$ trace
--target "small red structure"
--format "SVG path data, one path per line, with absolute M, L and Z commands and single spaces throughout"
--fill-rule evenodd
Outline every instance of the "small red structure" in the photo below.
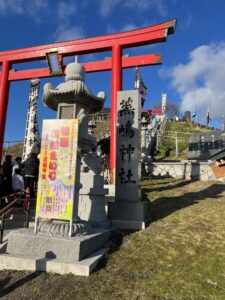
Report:
M 154 109 L 152 110 L 142 110 L 142 113 L 147 115 L 153 117 L 157 115 L 162 115 L 162 110 L 160 109 Z
M 30 194 L 30 189 L 28 186 L 27 189 L 25 191 L 25 197 L 23 203 L 23 207 L 24 209 L 28 209 L 29 208 Z
M 46 60 L 46 54 L 52 51 L 57 51 L 62 62 L 63 57 L 74 55 L 79 55 L 107 51 L 112 51 L 112 59 L 92 62 L 88 62 L 83 64 L 87 72 L 96 72 L 108 70 L 112 70 L 111 105 L 111 141 L 110 166 L 113 178 L 115 174 L 116 158 L 116 114 L 117 108 L 116 106 L 117 92 L 122 89 L 122 68 L 127 68 L 141 66 L 161 64 L 161 54 L 153 54 L 131 57 L 122 57 L 122 50 L 126 48 L 134 47 L 157 43 L 166 41 L 169 34 L 171 34 L 175 32 L 176 18 L 175 19 L 159 24 L 126 32 L 70 41 L 51 44 L 21 49 L 5 51 L 0 52 L 0 63 L 2 66 L 0 77 L 1 80 L 0 85 L 0 155 L 2 155 L 2 151 L 8 102 L 8 97 L 11 80 L 13 81 L 36 78 L 51 77 L 49 68 L 33 69 L 17 71 L 13 70 L 13 65 L 25 62 L 42 60 Z M 65 70 L 63 65 L 63 75 Z
M 212 162 L 210 165 L 211 168 L 214 173 L 214 174 L 217 179 L 224 178 L 225 178 L 225 149 L 224 149 L 220 151 L 219 151 L 213 155 L 212 154 L 209 158 L 213 161 Z

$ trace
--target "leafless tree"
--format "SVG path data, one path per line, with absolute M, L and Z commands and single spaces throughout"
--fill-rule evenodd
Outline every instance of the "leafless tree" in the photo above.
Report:
M 180 112 L 180 106 L 179 104 L 168 101 L 167 100 L 166 107 L 166 114 L 169 119 L 173 119 L 175 116 L 179 116 Z M 153 104 L 153 109 L 161 109 L 161 102 L 158 102 Z

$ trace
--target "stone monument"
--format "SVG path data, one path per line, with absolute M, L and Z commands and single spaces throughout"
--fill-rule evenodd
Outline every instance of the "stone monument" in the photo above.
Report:
M 76 157 L 75 181 L 71 190 L 71 184 L 62 191 L 62 180 L 57 180 L 58 173 L 57 163 L 61 163 L 61 169 L 63 169 L 64 162 L 55 160 L 61 147 L 75 145 L 74 140 L 65 140 L 69 134 L 69 128 L 62 127 L 62 133 L 56 128 L 50 133 L 50 141 L 44 142 L 44 138 L 49 138 L 49 134 L 41 138 L 43 142 L 40 163 L 40 168 L 38 192 L 36 215 L 35 230 L 19 230 L 10 234 L 4 259 L 3 267 L 11 269 L 42 270 L 64 273 L 71 272 L 78 275 L 88 275 L 95 266 L 98 260 L 105 252 L 102 248 L 109 239 L 111 222 L 107 219 L 105 195 L 107 191 L 104 187 L 104 179 L 101 175 L 101 161 L 94 152 L 96 145 L 96 139 L 88 133 L 88 115 L 102 109 L 105 98 L 105 93 L 101 92 L 95 97 L 84 83 L 85 75 L 85 68 L 80 64 L 76 62 L 67 65 L 65 81 L 55 88 L 50 84 L 44 85 L 44 92 L 43 101 L 46 106 L 56 111 L 59 120 L 53 120 L 57 126 L 64 121 L 71 121 L 73 125 L 78 121 L 77 152 L 73 153 Z M 68 202 L 68 197 L 73 191 L 72 203 L 66 203 L 67 207 L 72 208 L 69 219 L 64 220 L 53 217 L 59 212 L 62 217 L 62 205 L 60 201 Z M 53 188 L 47 195 L 43 187 L 45 182 Z M 61 155 L 61 159 L 68 163 L 69 157 Z M 13 265 L 13 258 L 17 257 L 17 263 Z M 49 146 L 51 155 L 46 154 Z M 60 188 L 60 198 L 56 195 Z M 19 259 L 23 260 L 23 264 L 18 263 Z M 0 266 L 2 267 L 1 261 L 2 255 L 0 255 Z M 77 119 L 73 123 L 70 119 Z M 42 218 L 49 215 L 50 217 Z
M 25 136 L 24 143 L 22 159 L 24 162 L 28 157 L 31 152 L 32 153 L 39 154 L 40 152 L 40 138 L 38 122 L 37 113 L 38 115 L 37 105 L 40 87 L 40 80 L 38 79 L 34 79 L 30 81 L 30 87 L 29 98 L 27 116 L 25 132 Z
M 185 121 L 189 123 L 191 122 L 191 112 L 189 111 L 185 111 L 184 118 Z
M 117 145 L 116 178 L 116 188 L 115 203 L 109 203 L 109 217 L 112 221 L 113 225 L 118 228 L 123 229 L 137 230 L 145 228 L 147 220 L 147 207 L 148 203 L 145 201 L 141 201 L 141 191 L 139 187 L 139 182 L 141 170 L 140 160 L 141 148 L 141 100 L 142 98 L 139 90 L 133 90 L 127 91 L 118 92 L 117 103 Z
M 200 160 L 205 161 L 209 160 L 211 156 L 215 154 L 219 151 L 224 149 L 225 147 L 225 134 L 224 132 L 214 131 L 210 131 L 212 132 L 193 133 L 190 138 L 189 143 L 189 150 L 188 159 L 191 160 Z

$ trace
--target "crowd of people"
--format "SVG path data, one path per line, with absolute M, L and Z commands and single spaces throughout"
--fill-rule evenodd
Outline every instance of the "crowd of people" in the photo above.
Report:
M 28 187 L 29 189 L 31 198 L 35 197 L 35 189 L 37 184 L 38 176 L 39 164 L 39 160 L 35 153 L 31 153 L 25 162 L 22 162 L 22 157 L 16 157 L 14 161 L 11 155 L 6 155 L 4 160 L 0 168 L 0 198 L 16 192 L 24 192 Z

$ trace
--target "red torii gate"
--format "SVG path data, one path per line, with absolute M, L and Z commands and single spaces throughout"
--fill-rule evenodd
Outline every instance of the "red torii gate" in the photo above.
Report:
M 0 74 L 0 159 L 1 159 L 3 147 L 5 126 L 6 120 L 10 82 L 20 80 L 38 78 L 51 77 L 50 73 L 48 68 L 35 69 L 18 71 L 12 70 L 13 64 L 34 61 L 42 60 L 46 59 L 46 53 L 57 50 L 61 58 L 72 55 L 77 55 L 101 52 L 106 51 L 112 51 L 112 58 L 107 60 L 83 63 L 87 72 L 95 72 L 108 70 L 112 70 L 111 107 L 111 123 L 110 127 L 111 131 L 110 148 L 110 166 L 112 177 L 114 179 L 116 163 L 116 134 L 117 112 L 117 92 L 122 89 L 122 68 L 128 68 L 138 66 L 152 65 L 161 63 L 161 54 L 153 54 L 131 57 L 122 57 L 122 50 L 126 48 L 134 47 L 162 42 L 166 41 L 168 34 L 175 33 L 176 19 L 174 19 L 163 23 L 147 27 L 126 32 L 70 41 L 14 50 L 4 51 L 0 52 L 0 64 L 3 66 Z M 63 74 L 65 74 L 65 65 L 63 68 Z

